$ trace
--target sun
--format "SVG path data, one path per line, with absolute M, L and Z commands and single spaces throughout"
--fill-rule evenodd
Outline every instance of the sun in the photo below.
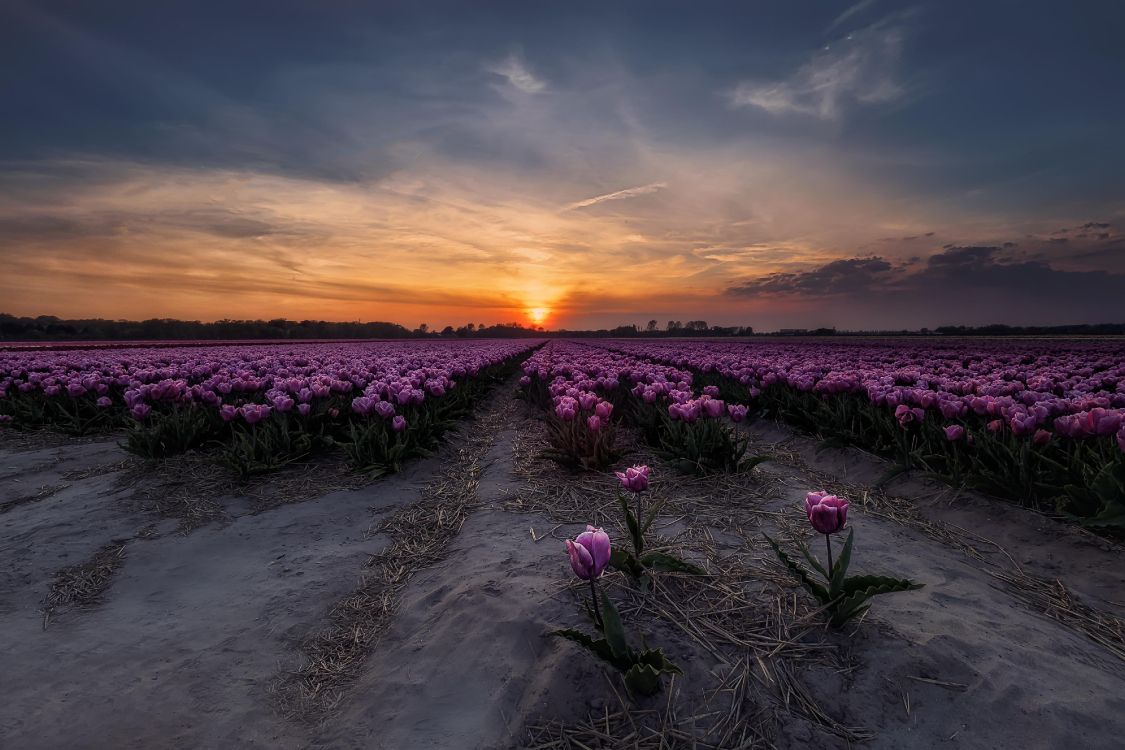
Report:
M 527 310 L 528 317 L 536 324 L 541 324 L 544 322 L 551 312 L 549 308 L 541 307 L 531 308 Z

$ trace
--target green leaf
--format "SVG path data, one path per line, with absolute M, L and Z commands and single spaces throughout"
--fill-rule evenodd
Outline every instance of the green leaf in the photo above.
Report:
M 641 564 L 648 568 L 665 572 L 681 572 L 704 576 L 707 572 L 698 566 L 666 553 L 654 552 L 646 555 L 641 559 Z
M 581 631 L 569 628 L 553 631 L 549 634 L 570 640 L 582 646 L 590 651 L 596 656 L 613 665 L 619 666 L 606 639 L 595 639 Z
M 877 595 L 921 588 L 922 584 L 917 584 L 905 579 L 896 579 L 878 576 L 857 576 L 844 580 L 841 587 L 841 598 L 834 602 L 831 609 L 832 613 L 830 624 L 834 627 L 840 627 L 848 621 L 866 611 L 869 607 L 868 600 Z
M 661 688 L 660 673 L 650 665 L 634 664 L 625 674 L 624 678 L 626 686 L 630 692 L 637 695 L 648 696 L 655 695 Z
M 823 576 L 827 580 L 831 579 L 829 575 L 822 563 L 814 557 L 806 544 L 801 544 L 800 548 L 804 556 L 813 568 Z
M 668 499 L 664 498 L 652 504 L 644 522 L 642 526 L 642 533 L 647 532 L 656 518 L 659 512 Z
M 623 572 L 636 580 L 644 573 L 644 567 L 631 553 L 624 549 L 620 548 L 616 548 L 611 551 L 610 564 L 614 568 Z
M 854 533 L 854 529 L 850 530 L 842 552 L 834 563 L 829 583 L 829 592 L 833 599 L 840 594 L 842 587 L 849 566 L 853 547 Z
M 615 660 L 628 664 L 632 662 L 631 654 L 626 641 L 624 629 L 618 611 L 612 601 L 605 592 L 599 592 L 602 605 L 601 612 L 603 623 L 603 633 Z
M 618 497 L 619 503 L 622 509 L 629 532 L 634 546 L 634 550 L 639 553 L 643 548 L 643 542 L 642 533 L 638 524 L 638 520 L 629 507 L 627 499 L 619 492 Z
M 783 564 L 788 568 L 791 573 L 822 605 L 828 604 L 832 598 L 825 587 L 814 581 L 808 573 L 785 553 L 781 549 L 775 541 L 768 536 L 764 535 L 767 541 Z
M 666 672 L 682 674 L 682 670 L 667 658 L 662 649 L 647 649 L 638 655 L 636 663 L 649 665 L 661 672 Z

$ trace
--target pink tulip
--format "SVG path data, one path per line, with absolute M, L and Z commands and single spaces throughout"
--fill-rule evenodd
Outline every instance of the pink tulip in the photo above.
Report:
M 599 432 L 602 428 L 602 419 L 596 414 L 588 417 L 586 421 L 588 429 L 592 432 Z
M 996 419 L 991 421 L 986 424 L 986 429 L 991 433 L 998 433 L 1002 431 L 1004 426 L 1004 422 L 1000 419 Z
M 609 420 L 613 410 L 613 404 L 606 401 L 600 401 L 595 408 L 595 414 L 603 420 Z
M 1050 441 L 1052 436 L 1049 431 L 1042 429 L 1038 429 L 1034 434 L 1032 438 L 1033 444 L 1040 447 L 1047 445 Z
M 581 579 L 591 581 L 601 576 L 610 559 L 611 551 L 611 544 L 609 536 L 600 528 L 596 528 L 588 525 L 586 531 L 578 535 L 574 541 L 566 540 L 566 546 L 573 571 Z
M 833 495 L 826 495 L 820 492 L 810 493 L 806 496 L 806 509 L 809 520 L 814 529 L 823 534 L 833 534 L 842 530 L 845 526 L 849 504 L 847 500 Z
M 896 407 L 894 415 L 901 427 L 906 428 L 910 427 L 919 423 L 924 419 L 925 414 L 924 410 L 917 408 L 912 408 L 904 404 L 900 404 Z
M 710 398 L 700 401 L 703 414 L 710 418 L 717 418 L 721 416 L 725 409 L 725 403 L 721 400 Z
M 619 479 L 623 488 L 629 491 L 638 493 L 646 490 L 649 486 L 651 469 L 646 465 L 638 465 L 626 469 L 625 472 L 614 472 Z

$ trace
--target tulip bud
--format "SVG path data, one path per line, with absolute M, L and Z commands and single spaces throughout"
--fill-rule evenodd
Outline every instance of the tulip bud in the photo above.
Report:
M 643 492 L 648 488 L 651 469 L 645 465 L 639 465 L 628 468 L 625 472 L 614 472 L 619 479 L 623 488 L 632 492 Z
M 566 540 L 566 546 L 573 572 L 582 580 L 594 580 L 600 576 L 609 562 L 611 551 L 610 537 L 600 528 L 587 525 L 587 531 L 579 534 L 574 541 Z
M 806 510 L 810 523 L 816 531 L 825 535 L 839 532 L 845 527 L 849 504 L 847 500 L 833 495 L 828 495 L 821 492 L 810 492 L 806 497 Z

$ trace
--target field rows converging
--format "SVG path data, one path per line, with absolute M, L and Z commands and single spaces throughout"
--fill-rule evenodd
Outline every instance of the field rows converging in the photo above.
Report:
M 1059 747 L 1115 748 L 1125 727 L 1125 577 L 1120 566 L 1125 515 L 1125 345 L 1115 341 L 824 341 L 532 339 L 25 349 L 0 352 L 0 642 L 9 688 L 0 711 L 0 736 L 14 747 L 153 747 L 746 748 Z

